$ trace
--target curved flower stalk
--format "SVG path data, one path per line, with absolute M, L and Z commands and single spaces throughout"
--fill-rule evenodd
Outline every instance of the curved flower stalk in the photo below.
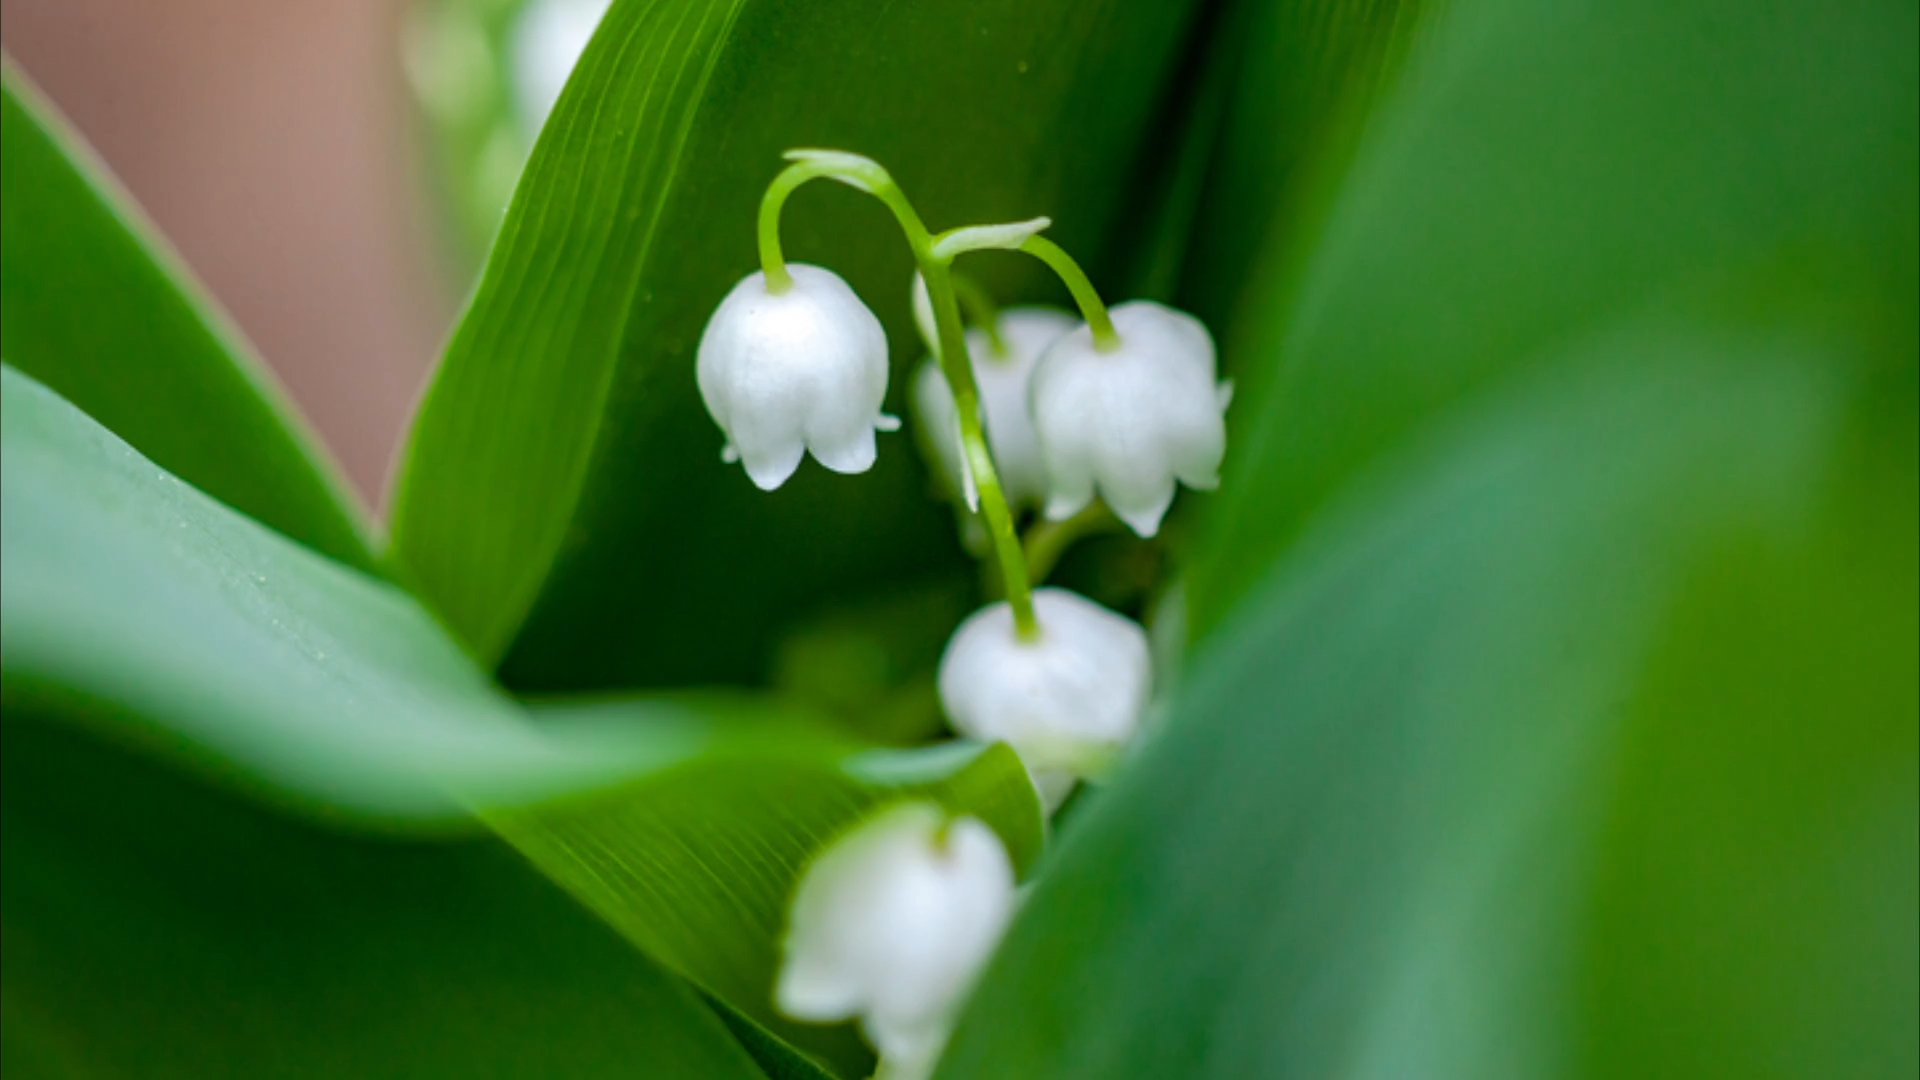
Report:
M 880 322 L 841 278 L 824 268 L 793 263 L 783 268 L 786 284 L 778 288 L 765 271 L 749 275 L 728 294 L 711 317 L 698 346 L 696 366 L 699 388 L 708 410 L 729 440 L 723 457 L 740 461 L 755 484 L 764 490 L 774 490 L 793 474 L 807 450 L 828 469 L 843 473 L 865 472 L 876 460 L 875 430 L 895 430 L 899 422 L 880 411 L 888 380 L 888 346 Z
M 900 804 L 868 820 L 825 849 L 807 869 L 794 899 L 775 996 L 780 1010 L 797 1019 L 827 1022 L 857 1018 L 881 1058 L 880 1076 L 895 1080 L 916 1080 L 931 1074 L 962 1002 L 1005 930 L 1015 906 L 1014 872 L 1004 847 L 990 828 L 972 817 L 949 822 L 942 810 L 929 802 Z
M 1020 754 L 1051 804 L 1078 778 L 1099 773 L 1138 731 L 1153 682 L 1147 636 L 1138 624 L 1070 592 L 1032 588 L 1028 552 L 1015 528 L 1013 506 L 1041 502 L 1050 518 L 1029 539 L 1042 572 L 1069 542 L 1112 519 L 1092 504 L 1097 491 L 1116 515 L 1142 536 L 1154 535 L 1179 483 L 1211 488 L 1224 447 L 1225 386 L 1216 384 L 1212 339 L 1195 319 L 1151 302 L 1123 304 L 1109 312 L 1076 262 L 1040 234 L 1048 218 L 930 233 L 888 172 L 870 159 L 837 151 L 799 150 L 766 190 L 758 223 L 762 270 L 742 282 L 717 309 L 700 344 L 701 393 L 755 482 L 771 489 L 789 477 L 808 448 L 830 468 L 859 472 L 875 460 L 874 430 L 891 427 L 879 410 L 886 382 L 885 338 L 873 316 L 839 277 L 819 268 L 784 262 L 779 235 L 779 216 L 790 193 L 813 179 L 833 179 L 875 196 L 895 215 L 918 264 L 913 308 L 934 356 L 915 376 L 914 405 L 940 465 L 985 524 L 1007 597 L 964 620 L 941 657 L 939 694 L 955 730 L 975 738 L 1007 740 Z M 950 264 L 961 253 L 992 248 L 1026 251 L 1045 261 L 1066 283 L 1086 321 L 1042 308 L 996 314 L 984 294 L 955 279 Z M 970 335 L 959 318 L 963 298 L 979 325 Z
M 858 155 L 828 150 L 794 150 L 785 155 L 792 163 L 771 182 L 761 204 L 758 239 L 767 288 L 776 293 L 790 286 L 779 235 L 779 216 L 786 200 L 796 188 L 815 179 L 832 179 L 876 197 L 892 212 L 908 241 L 930 298 L 941 366 L 952 393 L 967 472 L 976 490 L 1009 603 L 1021 635 L 1038 634 L 1020 542 L 985 432 L 978 386 L 968 356 L 950 264 L 958 253 L 980 247 L 1015 247 L 1049 224 L 1046 219 L 1005 225 L 968 227 L 933 236 L 889 173 L 877 163 Z

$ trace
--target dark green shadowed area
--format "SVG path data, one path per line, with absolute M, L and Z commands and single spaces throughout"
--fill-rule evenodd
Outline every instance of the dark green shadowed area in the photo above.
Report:
M 497 841 L 409 842 L 335 833 L 212 790 L 76 731 L 20 718 L 8 707 L 4 801 L 4 1068 L 9 1076 L 274 1077 L 655 1077 L 665 1080 L 760 1080 L 760 1071 L 693 990 L 632 949 Z

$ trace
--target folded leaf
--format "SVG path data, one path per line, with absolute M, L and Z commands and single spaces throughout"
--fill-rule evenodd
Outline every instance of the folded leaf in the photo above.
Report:
M 752 0 L 667 4 L 625 0 L 608 12 L 538 142 L 487 267 L 419 414 L 399 480 L 393 523 L 396 548 L 452 628 L 515 687 L 553 691 L 760 678 L 781 621 L 828 598 L 961 567 L 947 511 L 927 497 L 924 473 L 906 440 L 887 441 L 872 473 L 840 478 L 811 465 L 772 496 L 720 461 L 722 439 L 695 392 L 693 352 L 708 315 L 730 287 L 757 267 L 753 224 L 760 194 L 791 146 L 831 146 L 871 155 L 890 168 L 934 227 L 1053 216 L 1055 237 L 1098 266 L 1106 237 L 1134 227 L 1118 217 L 1129 168 L 1145 150 L 1143 124 L 1168 76 L 1193 5 L 1074 0 L 907 4 L 844 0 L 799 5 Z M 921 352 L 908 315 L 909 256 L 892 220 L 872 199 L 829 185 L 805 190 L 788 205 L 788 254 L 840 271 L 881 315 L 893 336 L 897 373 Z M 994 253 L 969 264 L 1004 298 L 1040 295 L 1052 286 L 1030 259 Z M 899 412 L 905 379 L 894 378 L 893 408 Z
M 369 545 L 372 526 L 335 466 L 272 377 L 129 198 L 10 61 L 0 68 L 5 199 L 0 202 L 0 298 L 5 310 L 0 357 L 51 387 L 168 471 L 274 529 L 354 567 L 373 570 L 378 563 Z

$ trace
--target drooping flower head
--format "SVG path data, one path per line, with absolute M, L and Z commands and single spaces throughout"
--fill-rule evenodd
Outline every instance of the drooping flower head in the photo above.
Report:
M 1020 637 L 1008 602 L 990 604 L 967 618 L 951 637 L 938 669 L 938 690 L 954 729 L 975 739 L 1008 741 L 1039 780 L 1051 772 L 1084 776 L 1097 771 L 1134 737 L 1148 704 L 1151 687 L 1151 660 L 1148 638 L 1140 625 L 1072 592 L 1049 587 L 1033 590 L 1032 601 L 1040 632 L 1031 640 Z
M 729 441 L 723 456 L 742 463 L 753 482 L 765 491 L 775 489 L 794 473 L 807 450 L 832 471 L 857 474 L 871 467 L 876 457 L 875 430 L 893 430 L 899 422 L 880 412 L 888 380 L 888 347 L 882 325 L 848 285 L 833 272 L 808 264 L 790 263 L 791 286 L 779 292 L 770 291 L 765 273 L 750 274 L 727 295 L 709 320 L 697 349 L 696 378 L 706 407 Z
M 928 802 L 896 805 L 854 829 L 822 852 L 807 869 L 794 898 L 775 995 L 780 1010 L 797 1019 L 827 1022 L 857 1018 L 883 1060 L 883 1076 L 908 1078 L 930 1074 L 961 1003 L 1002 935 L 1014 909 L 1015 881 L 1011 862 L 996 833 L 975 818 L 948 821 L 943 810 Z
M 1089 504 L 1097 493 L 1121 520 L 1142 537 L 1154 536 L 1173 499 L 1177 482 L 1202 490 L 1215 488 L 1225 447 L 1224 413 L 1231 386 L 1217 381 L 1214 345 L 1205 327 L 1193 317 L 1147 300 L 1113 306 L 1110 315 L 1120 340 L 1118 346 L 1103 352 L 1086 325 L 1058 339 L 1038 362 L 1032 377 L 1029 402 L 1048 477 L 1048 518 L 1069 518 Z

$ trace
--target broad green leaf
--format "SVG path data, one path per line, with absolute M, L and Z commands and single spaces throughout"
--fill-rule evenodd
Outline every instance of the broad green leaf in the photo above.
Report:
M 781 918 L 798 870 L 817 845 L 887 799 L 928 797 L 989 822 L 1026 866 L 1042 844 L 1039 802 L 1011 750 L 958 744 L 874 755 L 753 699 L 706 696 L 538 706 L 536 717 L 498 692 L 408 595 L 290 542 L 166 474 L 44 387 L 3 367 L 0 539 L 7 585 L 0 608 L 0 678 L 8 717 L 30 717 L 73 740 L 69 728 L 189 766 L 218 782 L 338 823 L 414 831 L 475 829 L 477 811 L 634 942 L 746 1014 L 780 1030 L 766 999 Z M 848 1029 L 819 1029 L 794 1036 L 839 1063 L 865 1064 L 865 1053 Z M 8 767 L 32 775 L 36 752 L 9 734 Z
M 1254 393 L 1234 406 L 1231 457 L 1204 556 L 1189 568 L 1202 638 L 1163 732 L 1070 829 L 957 1034 L 943 1077 L 1868 1076 L 1912 1074 L 1920 1013 L 1916 745 L 1916 446 L 1920 193 L 1911 6 L 1526 5 L 1487 0 L 1441 6 L 1368 121 L 1324 227 L 1279 238 L 1227 341 Z
M 886 801 L 906 796 L 932 798 L 955 812 L 979 816 L 1000 831 L 1020 868 L 1030 867 L 1042 844 L 1038 805 L 1015 753 L 1002 744 L 989 748 L 957 743 L 923 750 L 875 752 L 843 763 L 822 753 L 813 760 L 740 754 L 723 769 L 703 760 L 701 767 L 663 771 L 625 789 L 524 813 L 488 815 L 493 826 L 544 870 L 643 949 L 783 1039 L 842 1066 L 843 1075 L 859 1078 L 871 1063 L 851 1029 L 800 1025 L 784 1019 L 771 1007 L 779 944 L 795 882 L 808 860 L 822 845 Z M 611 701 L 544 709 L 549 720 L 606 722 L 649 704 Z
M 1233 432 L 1211 550 L 1193 573 L 1194 624 L 1204 635 L 1348 479 L 1436 415 L 1534 364 L 1549 348 L 1665 295 L 1745 292 L 1726 303 L 1762 320 L 1778 295 L 1817 291 L 1833 297 L 1835 319 L 1870 319 L 1890 356 L 1914 355 L 1913 297 L 1920 286 L 1920 117 L 1911 106 L 1920 90 L 1912 4 L 1788 4 L 1760 13 L 1743 4 L 1540 5 L 1474 0 L 1423 16 L 1427 22 L 1387 96 L 1376 106 L 1326 219 L 1299 245 L 1283 234 L 1227 338 L 1225 353 L 1249 383 L 1230 416 Z
M 6 362 L 50 386 L 165 469 L 269 526 L 351 566 L 372 570 L 377 564 L 369 545 L 371 525 L 336 468 L 273 379 L 132 202 L 9 60 L 0 70 L 3 199 L 0 204 L 0 301 L 4 306 L 0 351 Z
M 810 464 L 776 494 L 762 494 L 719 458 L 722 439 L 697 398 L 693 352 L 709 312 L 731 286 L 755 268 L 754 218 L 760 194 L 790 146 L 834 146 L 872 155 L 892 169 L 934 227 L 1052 215 L 1055 237 L 1098 268 L 1109 241 L 1139 226 L 1120 217 L 1130 168 L 1148 150 L 1142 132 L 1185 34 L 1190 5 L 1074 0 L 911 3 L 845 0 L 795 5 L 764 0 L 622 1 L 607 15 L 536 146 L 485 272 L 419 414 L 402 470 L 394 512 L 395 547 L 454 630 L 519 688 L 561 690 L 761 677 L 780 622 L 828 597 L 962 569 L 948 511 L 927 497 L 925 475 L 907 439 L 886 440 L 878 467 L 862 477 L 835 477 Z M 840 271 L 883 317 L 893 337 L 897 374 L 920 353 L 907 313 L 908 253 L 884 209 L 854 191 L 816 184 L 788 204 L 789 255 Z M 1012 254 L 968 264 L 1002 296 L 1055 295 L 1039 268 Z
M 1066 837 L 963 1019 L 941 1077 L 1100 1077 L 1869 1077 L 1913 1072 L 1920 946 L 1913 929 L 1920 788 L 1916 751 L 1915 389 L 1873 377 L 1867 357 L 1758 333 L 1627 326 L 1542 363 L 1535 376 L 1424 431 L 1336 499 L 1197 657 L 1166 729 Z
M 401 841 L 343 835 L 200 784 L 66 726 L 23 719 L 8 705 L 1 803 L 5 851 L 0 1057 L 8 1077 L 336 1078 L 613 1077 L 760 1080 L 754 1062 L 691 989 L 630 948 L 497 842 Z
M 417 826 L 456 826 L 468 819 L 463 799 L 518 801 L 611 779 L 674 743 L 612 732 L 584 732 L 565 739 L 534 728 L 463 654 L 415 600 L 394 586 L 327 559 L 242 516 L 164 471 L 49 390 L 8 366 L 0 370 L 4 412 L 0 528 L 6 587 L 0 598 L 0 658 L 9 708 L 47 706 L 264 793 L 321 812 Z

